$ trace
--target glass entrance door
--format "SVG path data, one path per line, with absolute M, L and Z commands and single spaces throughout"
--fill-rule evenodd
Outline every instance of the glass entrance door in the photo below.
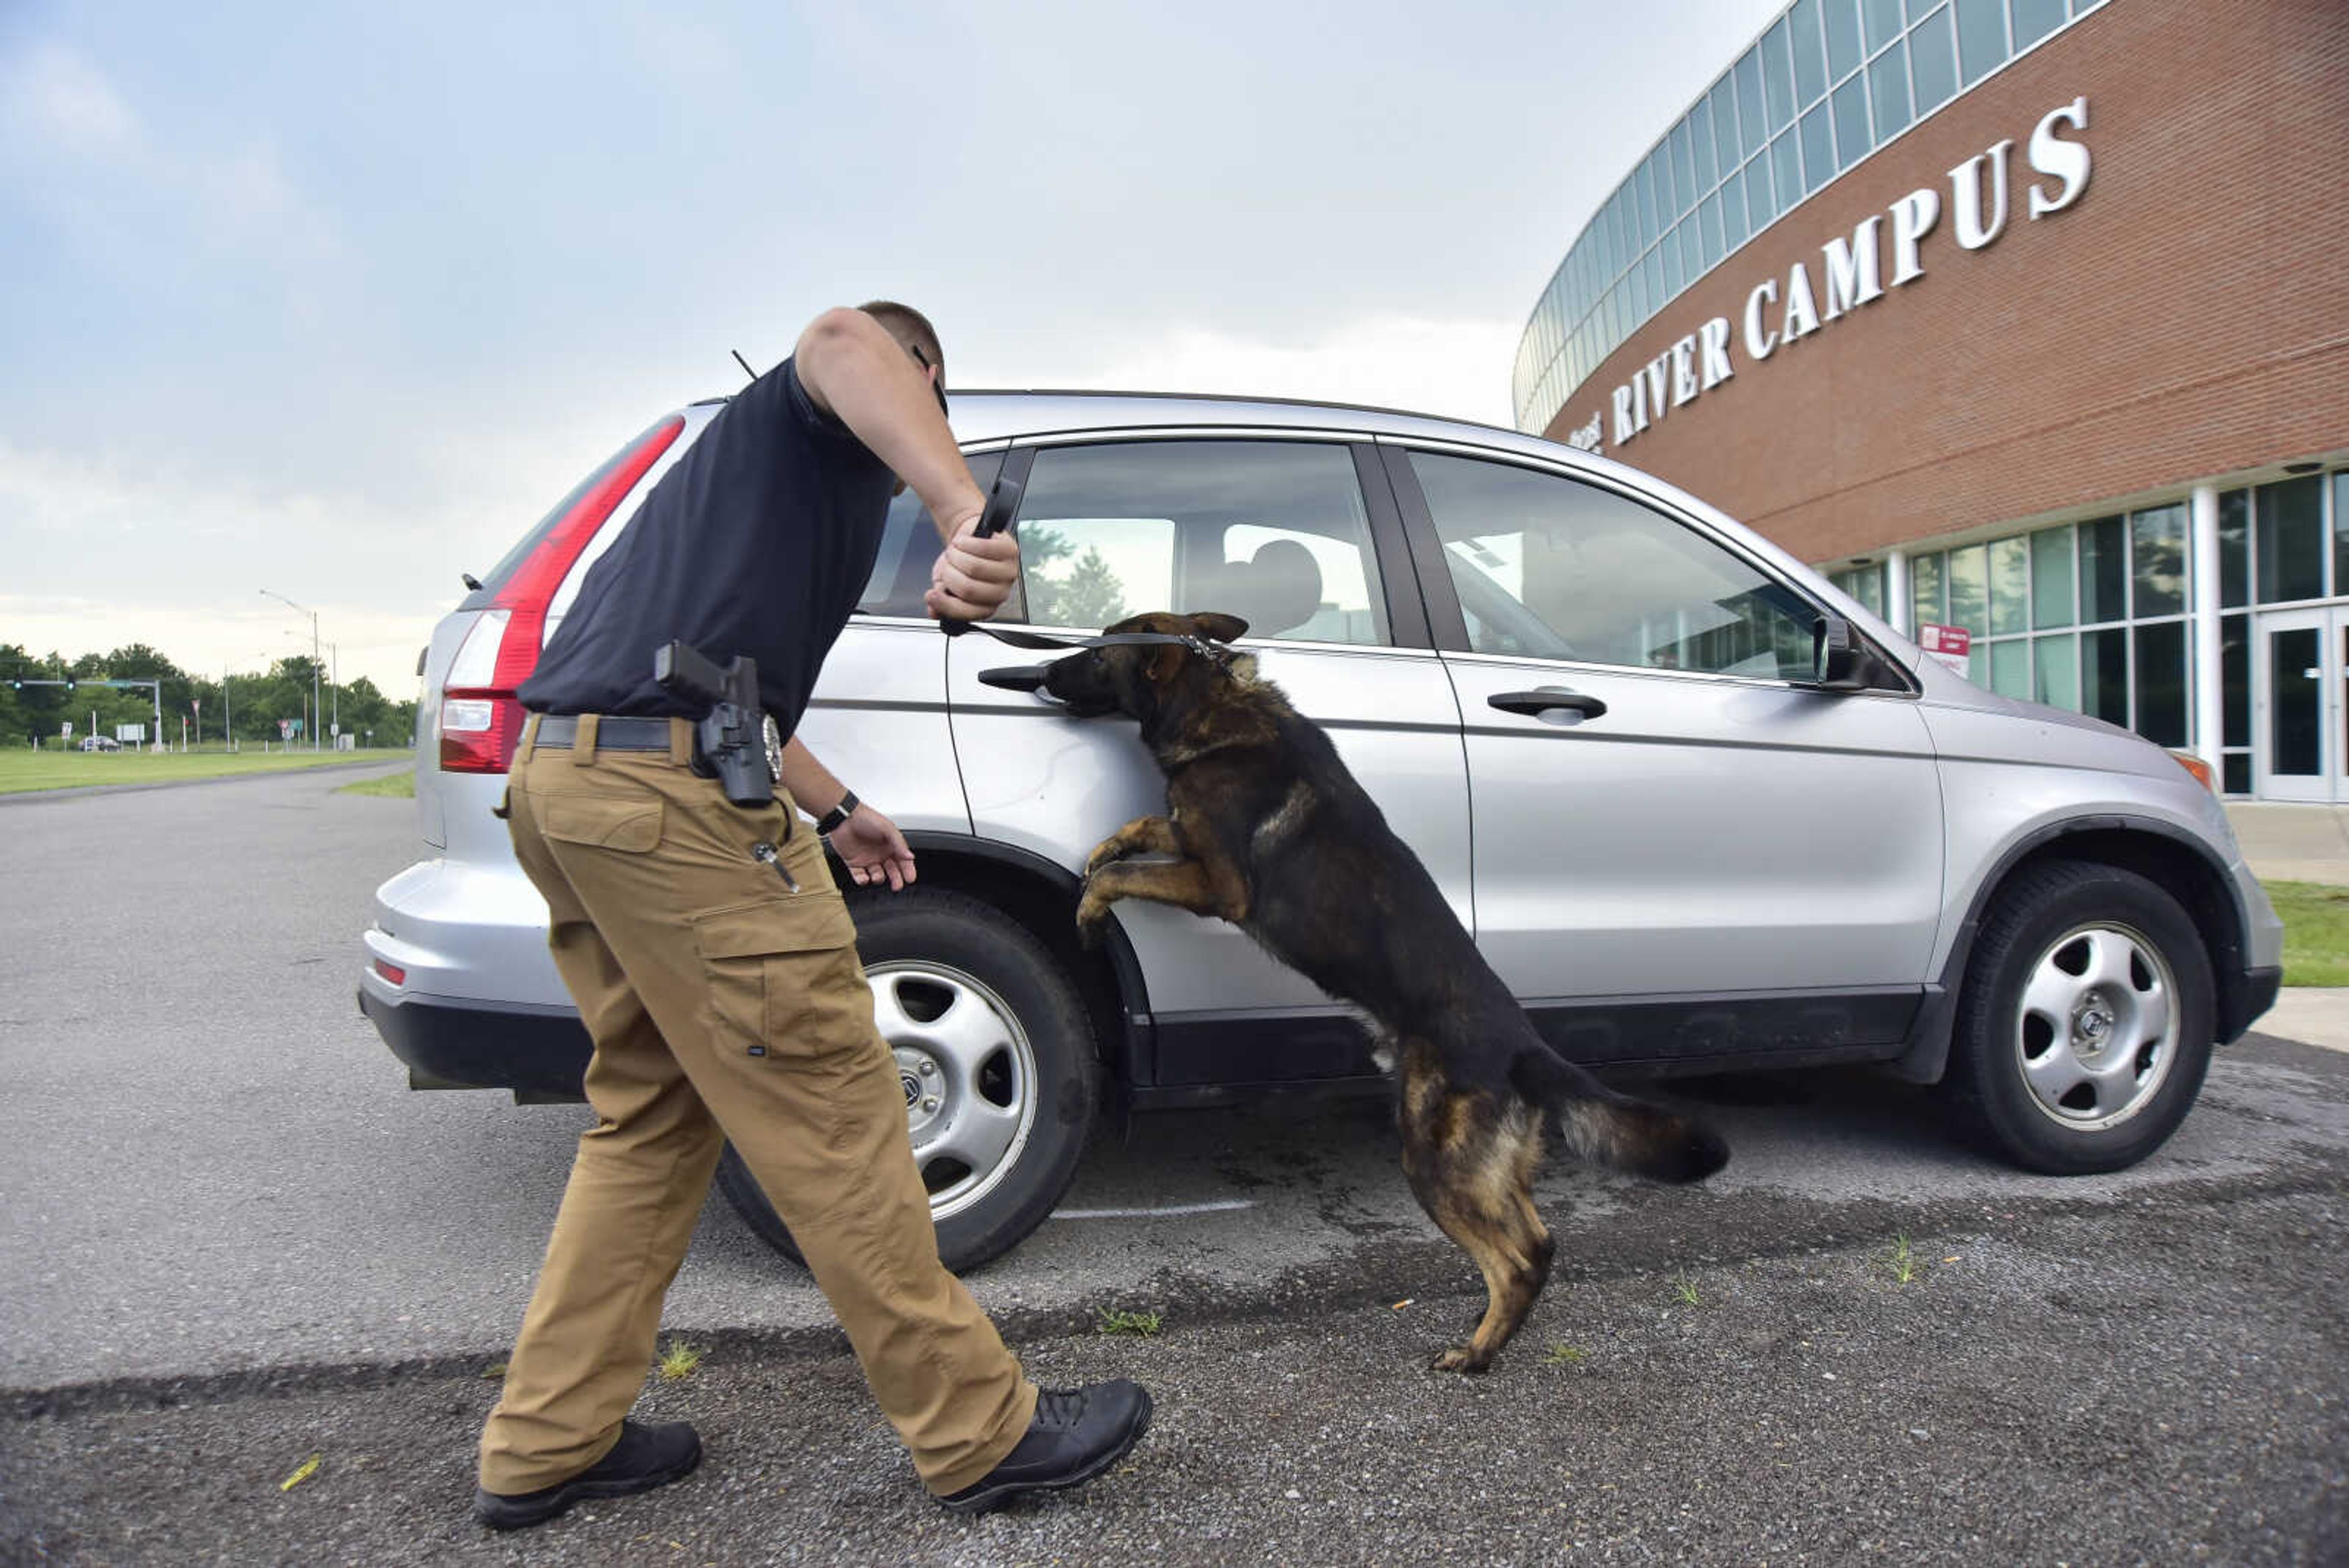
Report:
M 2257 711 L 2258 793 L 2263 799 L 2325 803 L 2349 800 L 2349 745 L 2344 745 L 2344 678 L 2349 676 L 2349 607 L 2267 614 L 2260 618 L 2256 689 L 2261 695 Z

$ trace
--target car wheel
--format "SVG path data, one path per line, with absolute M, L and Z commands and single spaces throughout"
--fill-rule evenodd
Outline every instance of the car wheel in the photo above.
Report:
M 876 1024 L 896 1057 L 916 1159 L 930 1194 L 941 1259 L 956 1272 L 976 1267 L 1009 1251 L 1043 1221 L 1072 1179 L 1095 1111 L 1099 1068 L 1089 1012 L 1072 978 L 1033 935 L 992 906 L 957 893 L 916 888 L 852 899 L 860 953 L 874 993 Z M 731 1144 L 724 1151 L 717 1178 L 721 1189 L 758 1236 L 794 1260 L 803 1261 L 783 1222 Z
M 1956 1016 L 1949 1085 L 1993 1150 L 2025 1168 L 2060 1176 L 2113 1171 L 2136 1164 L 2162 1145 L 2190 1110 L 2208 1068 L 2215 1029 L 2212 973 L 2199 932 L 2175 898 L 2143 876 L 2104 865 L 2064 861 L 2025 870 L 1999 893 L 1976 940 Z

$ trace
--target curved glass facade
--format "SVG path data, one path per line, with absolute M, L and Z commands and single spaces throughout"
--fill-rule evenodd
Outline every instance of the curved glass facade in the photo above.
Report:
M 1693 283 L 1805 197 L 2020 53 L 2035 46 L 2107 0 L 1795 0 L 1656 143 L 1601 207 L 1560 263 L 1531 316 L 1516 355 L 1511 392 L 1518 428 L 1537 435 L 1588 375 L 1629 336 Z

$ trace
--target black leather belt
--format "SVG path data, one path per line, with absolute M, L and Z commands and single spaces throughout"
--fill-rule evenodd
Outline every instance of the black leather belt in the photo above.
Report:
M 605 716 L 598 722 L 595 743 L 598 750 L 610 750 L 667 753 L 671 745 L 671 722 L 668 718 Z M 568 748 L 576 745 L 579 716 L 540 715 L 533 742 L 539 745 Z

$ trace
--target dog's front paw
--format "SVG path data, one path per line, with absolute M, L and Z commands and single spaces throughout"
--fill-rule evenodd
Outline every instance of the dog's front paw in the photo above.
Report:
M 1076 926 L 1081 943 L 1088 950 L 1097 950 L 1102 941 L 1109 919 L 1109 900 L 1089 888 L 1077 909 Z
M 1125 846 L 1119 837 L 1112 836 L 1098 844 L 1092 852 L 1084 867 L 1084 876 L 1089 878 L 1101 868 L 1122 858 L 1126 852 Z

